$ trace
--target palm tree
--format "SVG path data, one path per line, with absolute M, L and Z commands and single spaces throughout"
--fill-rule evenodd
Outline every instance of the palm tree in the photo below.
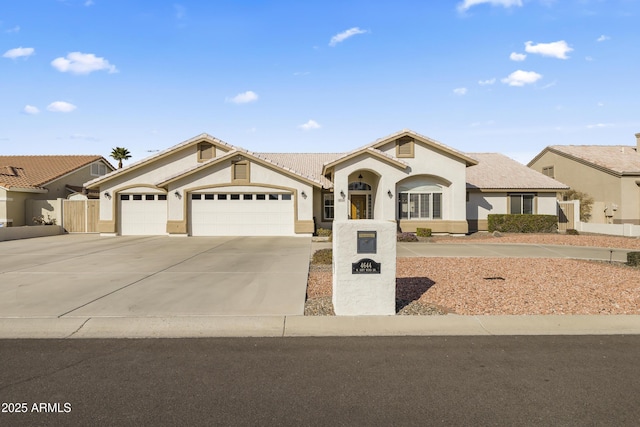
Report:
M 131 158 L 131 154 L 130 153 L 126 148 L 122 147 L 117 147 L 112 150 L 112 151 L 110 155 L 111 158 L 118 161 L 118 169 L 121 169 L 123 165 L 122 164 L 123 160 L 127 160 Z

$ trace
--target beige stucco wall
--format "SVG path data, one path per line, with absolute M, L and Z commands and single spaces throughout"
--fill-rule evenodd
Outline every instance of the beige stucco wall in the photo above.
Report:
M 442 183 L 447 183 L 443 189 L 443 216 L 442 221 L 466 221 L 465 201 L 466 193 L 466 167 L 463 160 L 455 158 L 447 153 L 441 152 L 416 141 L 414 148 L 414 158 L 401 158 L 410 167 L 401 168 L 365 152 L 355 157 L 336 165 L 334 174 L 335 216 L 337 220 L 344 220 L 348 219 L 350 208 L 348 197 L 348 182 L 361 171 L 370 172 L 369 178 L 371 182 L 367 181 L 367 176 L 363 173 L 363 181 L 371 184 L 374 197 L 374 219 L 397 221 L 397 184 L 408 178 L 422 175 L 430 177 Z M 380 147 L 381 151 L 395 156 L 395 140 Z M 344 200 L 339 196 L 342 191 L 347 195 Z M 388 197 L 388 191 L 392 192 L 392 197 Z
M 7 199 L 10 199 L 7 204 L 7 210 L 6 217 L 9 219 L 13 219 L 12 226 L 16 227 L 26 225 L 33 225 L 32 221 L 27 221 L 25 217 L 25 201 L 30 198 L 34 198 L 34 196 L 41 196 L 41 194 L 35 193 L 25 193 L 9 191 L 7 193 Z
M 621 201 L 620 208 L 620 223 L 640 224 L 640 176 L 626 176 L 621 178 L 621 192 L 624 196 Z
M 7 207 L 10 202 L 9 198 L 8 200 L 7 190 L 0 187 L 0 224 L 5 227 L 12 225 L 12 218 L 8 216 Z
M 570 159 L 552 152 L 547 151 L 529 167 L 541 173 L 544 167 L 554 166 L 555 179 L 569 186 L 573 189 L 587 193 L 595 199 L 592 210 L 592 216 L 590 222 L 597 223 L 606 223 L 605 208 L 610 207 L 614 204 L 618 205 L 618 210 L 612 213 L 611 221 L 620 222 L 623 217 L 633 218 L 634 213 L 633 206 L 635 197 L 636 215 L 639 204 L 637 192 L 630 191 L 629 185 L 625 185 L 625 198 L 632 197 L 629 201 L 622 202 L 622 187 L 621 178 L 606 172 Z M 623 207 L 628 207 L 628 214 L 623 211 Z M 634 217 L 638 219 L 639 215 Z

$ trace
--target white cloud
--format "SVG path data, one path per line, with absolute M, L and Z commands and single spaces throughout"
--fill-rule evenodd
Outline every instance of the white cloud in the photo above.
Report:
M 11 49 L 7 51 L 3 54 L 3 57 L 7 58 L 14 59 L 21 57 L 28 57 L 34 54 L 36 49 L 32 48 L 27 48 L 19 47 L 17 48 Z
M 15 26 L 15 27 L 5 30 L 5 33 L 16 33 L 20 31 L 20 26 Z
M 587 128 L 590 129 L 595 129 L 604 128 L 613 127 L 613 124 L 601 123 L 596 123 L 598 124 L 587 125 Z
M 599 107 L 603 107 L 605 104 L 602 102 L 598 102 L 597 105 Z
M 513 6 L 517 6 L 521 7 L 523 5 L 522 0 L 465 0 L 457 6 L 458 11 L 463 12 L 474 6 L 482 4 L 489 4 L 493 6 L 502 6 L 508 8 Z
M 602 36 L 598 37 L 596 41 L 599 42 L 601 42 L 606 41 L 611 39 L 610 37 L 605 35 L 600 35 Z
M 110 64 L 108 60 L 100 57 L 97 57 L 93 54 L 87 54 L 80 52 L 71 52 L 65 58 L 61 57 L 54 59 L 50 64 L 60 72 L 70 72 L 74 74 L 88 74 L 95 71 L 105 70 L 111 73 L 117 73 L 118 71 L 116 67 Z
M 313 120 L 309 120 L 309 121 L 303 124 L 298 126 L 301 129 L 305 131 L 307 131 L 315 129 L 319 129 L 321 126 L 317 122 Z
M 478 81 L 478 84 L 482 86 L 491 85 L 493 85 L 496 81 L 496 79 L 494 78 L 491 79 L 483 80 Z
M 77 108 L 75 105 L 62 101 L 57 101 L 52 103 L 47 106 L 47 110 L 53 112 L 58 112 L 67 113 L 71 112 Z
M 358 27 L 354 27 L 347 30 L 332 37 L 329 43 L 329 46 L 334 47 L 339 43 L 355 35 L 367 33 L 367 30 L 362 30 Z
M 255 92 L 251 91 L 247 91 L 242 93 L 241 93 L 231 98 L 226 98 L 226 101 L 229 102 L 237 104 L 243 104 L 257 101 L 258 100 L 258 96 Z
M 176 19 L 181 20 L 185 19 L 187 15 L 186 13 L 186 9 L 183 5 L 179 4 L 174 4 L 175 15 Z
M 526 58 L 527 56 L 528 55 L 519 53 L 513 52 L 510 55 L 510 59 L 513 61 L 524 61 Z
M 93 0 L 87 0 L 84 2 L 84 6 L 88 7 L 91 6 L 95 4 Z
M 530 41 L 525 42 L 525 51 L 529 53 L 538 54 L 545 56 L 554 57 L 560 59 L 568 59 L 566 54 L 574 50 L 563 40 L 555 42 L 547 43 L 540 43 L 535 45 Z
M 542 78 L 542 75 L 532 71 L 517 70 L 509 75 L 508 77 L 501 79 L 502 82 L 511 86 L 523 86 L 526 84 L 531 84 L 537 81 Z
M 594 60 L 594 58 L 590 56 L 586 56 L 585 59 L 586 61 L 590 62 Z
M 39 113 L 40 111 L 37 107 L 30 105 L 26 105 L 23 109 L 23 113 L 30 115 L 35 115 Z
M 453 90 L 454 94 L 461 96 L 466 94 L 467 92 L 467 88 L 463 87 L 461 87 Z

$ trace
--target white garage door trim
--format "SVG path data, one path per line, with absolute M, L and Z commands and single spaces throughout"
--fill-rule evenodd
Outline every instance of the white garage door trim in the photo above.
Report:
M 190 220 L 192 236 L 294 236 L 294 201 L 291 193 L 218 193 L 212 192 L 208 193 L 190 194 Z
M 119 194 L 120 214 L 120 235 L 166 235 L 167 215 L 167 196 L 163 194 Z

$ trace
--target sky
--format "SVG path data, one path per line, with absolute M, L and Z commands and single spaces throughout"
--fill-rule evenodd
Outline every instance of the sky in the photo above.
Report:
M 338 0 L 181 0 L 0 0 L 0 153 L 6 155 L 31 154 L 98 154 L 107 157 L 115 146 L 128 148 L 134 162 L 205 132 L 228 143 L 258 152 L 345 152 L 407 128 L 464 152 L 500 152 L 526 164 L 547 145 L 635 145 L 635 133 L 640 132 L 640 0 Z

